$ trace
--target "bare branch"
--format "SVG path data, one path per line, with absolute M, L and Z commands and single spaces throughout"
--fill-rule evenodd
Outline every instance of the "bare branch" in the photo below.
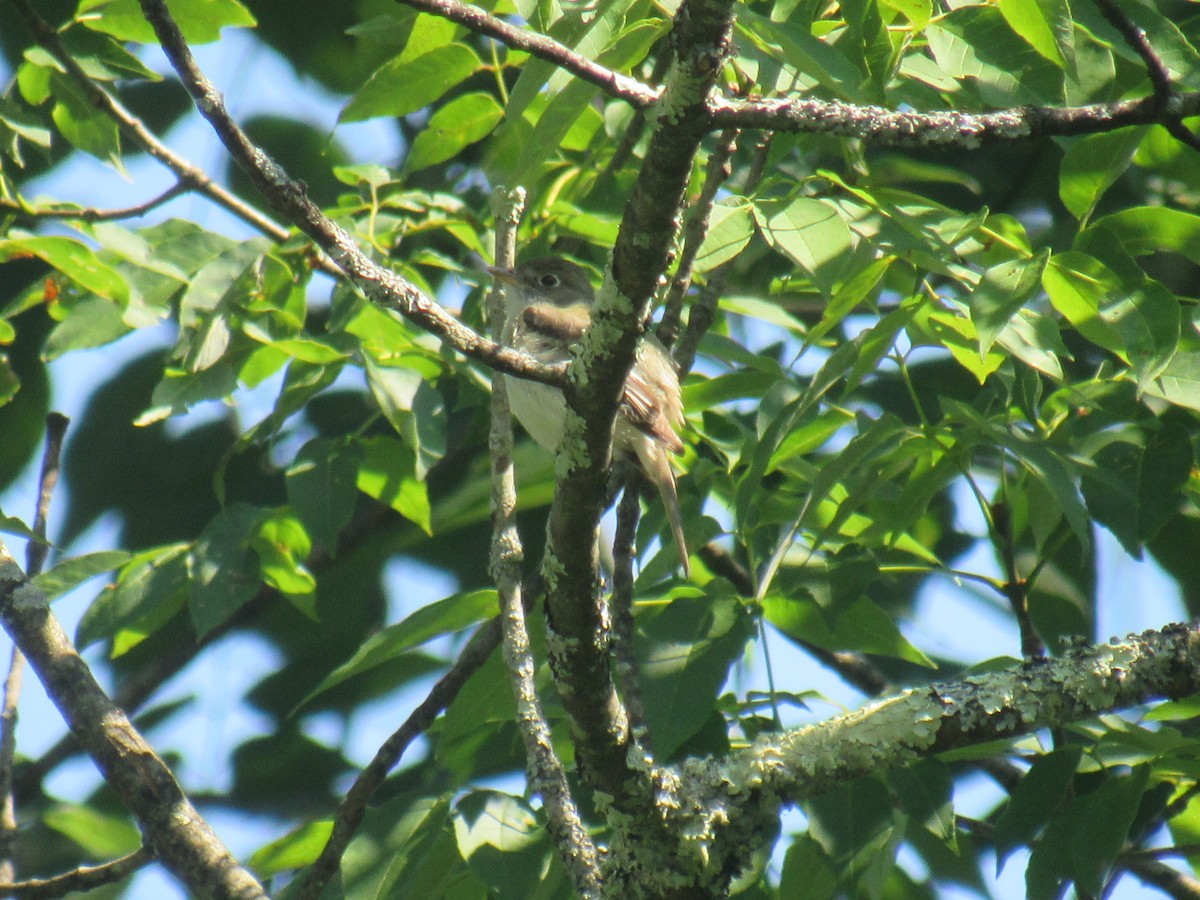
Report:
M 19 647 L 13 645 L 9 670 L 4 685 L 3 706 L 0 710 L 0 881 L 11 882 L 15 877 L 13 854 L 17 833 L 17 827 L 12 775 L 15 756 L 15 734 L 25 658 Z M 41 573 L 47 555 L 46 528 L 51 500 L 59 477 L 61 450 L 68 419 L 59 413 L 50 413 L 46 420 L 46 442 L 40 471 L 38 497 L 32 530 L 42 541 L 29 541 L 26 553 L 26 571 L 31 578 Z
M 72 871 L 44 879 L 32 879 L 20 882 L 0 883 L 0 895 L 25 900 L 63 897 L 121 881 L 154 860 L 154 852 L 147 847 L 142 847 L 130 854 L 100 865 L 80 867 Z
M 375 792 L 383 783 L 412 741 L 430 727 L 440 713 L 451 704 L 463 686 L 485 662 L 500 642 L 501 626 L 498 616 L 481 625 L 471 637 L 457 660 L 400 727 L 382 744 L 369 764 L 363 769 L 338 807 L 330 837 L 294 896 L 294 900 L 317 900 L 338 870 L 342 856 L 365 815 L 368 803 Z
M 452 0 L 400 0 L 407 6 L 447 19 L 514 49 L 523 51 L 555 65 L 638 109 L 644 109 L 653 104 L 658 97 L 658 91 L 632 78 L 609 69 L 585 57 L 553 39 L 510 24 L 478 8 Z
M 632 725 L 635 730 L 644 730 L 646 721 L 640 681 L 640 669 L 635 648 L 635 633 L 633 615 L 633 561 L 635 554 L 635 539 L 640 510 L 638 489 L 643 477 L 631 466 L 626 466 L 623 491 L 617 514 L 617 526 L 613 544 L 614 565 L 612 598 L 613 644 L 616 679 Z
M 201 115 L 208 121 L 237 163 L 243 168 L 274 209 L 296 225 L 336 262 L 341 271 L 373 302 L 382 307 L 396 311 L 467 356 L 508 374 L 549 384 L 559 384 L 563 378 L 562 368 L 543 366 L 529 356 L 504 347 L 480 335 L 396 273 L 376 263 L 308 197 L 303 185 L 291 178 L 274 160 L 252 143 L 228 113 L 222 96 L 199 68 L 178 27 L 162 0 L 140 0 L 143 13 L 154 29 L 162 47 Z
M 1157 114 L 1163 117 L 1162 123 L 1171 134 L 1187 146 L 1200 150 L 1200 137 L 1194 134 L 1184 125 L 1176 107 L 1180 105 L 1180 97 L 1171 81 L 1169 69 L 1161 57 L 1153 47 L 1147 35 L 1114 0 L 1095 0 L 1096 5 L 1104 17 L 1122 36 L 1144 62 L 1153 88 Z
M 151 847 L 167 868 L 196 894 L 250 900 L 267 896 L 255 878 L 231 855 L 185 795 L 174 776 L 124 714 L 103 691 L 48 606 L 45 595 L 29 581 L 4 545 L 0 542 L 0 618 L 6 631 L 22 650 L 71 729 L 97 765 L 110 786 L 139 821 Z
M 719 135 L 716 146 L 708 159 L 704 181 L 699 197 L 689 208 L 687 222 L 684 231 L 681 256 L 667 293 L 663 318 L 657 329 L 657 336 L 669 349 L 678 337 L 684 298 L 692 283 L 694 265 L 708 233 L 712 210 L 718 191 L 732 173 L 731 160 L 737 146 L 738 130 L 728 129 Z
M 35 219 L 80 220 L 88 222 L 114 221 L 140 217 L 191 189 L 188 185 L 181 181 L 155 197 L 140 204 L 122 208 L 106 209 L 87 207 L 35 207 L 21 202 L 0 198 L 0 209 L 12 211 L 20 217 Z
M 536 665 L 530 645 L 522 588 L 524 552 L 517 525 L 517 493 L 512 454 L 512 427 L 505 375 L 493 373 L 489 449 L 491 465 L 491 511 L 493 522 L 490 567 L 500 598 L 503 646 L 516 702 L 517 720 L 523 740 L 530 786 L 542 797 L 552 840 L 579 896 L 587 898 L 600 897 L 601 883 L 598 854 L 572 796 L 563 764 L 556 754 L 550 730 L 536 686 Z M 524 189 L 497 189 L 494 199 L 496 227 L 496 258 L 499 265 L 510 270 L 516 263 L 516 234 L 525 198 Z M 499 338 L 505 322 L 502 289 L 496 284 L 488 296 L 493 335 Z
M 1069 136 L 1111 131 L 1129 125 L 1153 124 L 1163 121 L 1154 96 L 1132 100 L 1067 108 L 1017 107 L 988 113 L 972 114 L 949 110 L 923 112 L 890 110 L 873 106 L 856 106 L 833 101 L 807 99 L 734 100 L 714 97 L 709 103 L 712 126 L 724 128 L 763 129 L 799 133 L 830 134 L 855 137 L 874 144 L 929 147 L 946 146 L 974 148 L 986 143 L 1052 136 Z M 1185 117 L 1200 114 L 1200 91 L 1180 95 L 1178 116 Z
M 119 125 L 124 133 L 142 149 L 173 172 L 182 184 L 210 199 L 264 234 L 279 242 L 287 240 L 290 235 L 288 231 L 213 181 L 204 170 L 175 153 L 164 144 L 135 116 L 114 97 L 90 78 L 65 46 L 55 29 L 39 16 L 28 0 L 10 0 L 37 43 L 48 51 L 64 69 L 69 77 L 85 92 L 94 106 L 103 111 Z

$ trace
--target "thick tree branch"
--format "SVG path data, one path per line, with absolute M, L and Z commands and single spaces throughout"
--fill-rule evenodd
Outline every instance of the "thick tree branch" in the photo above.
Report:
M 985 143 L 1054 136 L 1071 136 L 1111 131 L 1124 126 L 1163 123 L 1156 96 L 1077 107 L 1055 108 L 1026 106 L 975 115 L 951 110 L 922 112 L 896 111 L 874 106 L 856 106 L 833 101 L 802 99 L 735 100 L 714 97 L 709 104 L 711 127 L 773 130 L 785 132 L 841 135 L 880 145 L 975 148 Z M 1179 95 L 1179 117 L 1200 115 L 1200 91 Z
M 228 113 L 221 95 L 199 68 L 178 27 L 162 0 L 140 0 L 143 13 L 154 29 L 164 51 L 202 116 L 208 121 L 236 162 L 241 166 L 273 208 L 297 226 L 334 260 L 342 272 L 373 302 L 384 308 L 395 310 L 458 351 L 497 370 L 548 384 L 559 384 L 563 376 L 559 368 L 543 366 L 529 356 L 504 347 L 472 330 L 402 277 L 373 260 L 308 197 L 303 185 L 291 178 L 273 159 L 252 143 Z
M 1176 625 L 1106 644 L 1073 651 L 1060 658 L 1033 661 L 1010 670 L 917 688 L 869 704 L 858 711 L 810 726 L 760 738 L 748 749 L 720 761 L 692 760 L 670 773 L 679 787 L 680 819 L 676 824 L 695 837 L 707 871 L 734 866 L 762 842 L 767 821 L 776 822 L 780 806 L 796 803 L 859 776 L 892 768 L 945 751 L 1016 736 L 1166 697 L 1181 697 L 1200 691 L 1200 633 L 1188 626 Z
M 24 654 L 71 729 L 98 766 L 110 786 L 139 821 L 149 846 L 175 876 L 198 896 L 251 900 L 267 896 L 255 878 L 237 862 L 188 800 L 173 775 L 119 708 L 108 698 L 50 610 L 44 594 L 28 580 L 5 546 L 0 542 L 0 621 Z
M 549 592 L 550 656 L 585 770 L 596 786 L 613 797 L 619 808 L 649 810 L 654 786 L 628 762 L 639 754 L 611 676 L 608 625 L 600 599 L 596 535 L 605 493 L 615 411 L 658 280 L 667 267 L 692 163 L 707 128 L 703 110 L 729 48 L 732 17 L 732 0 L 686 0 L 676 14 L 677 53 L 656 110 L 657 118 L 644 162 L 626 207 L 614 252 L 611 274 L 599 297 L 578 357 L 569 371 L 565 388 L 569 409 L 558 464 L 555 499 L 551 509 L 544 575 Z
M 659 91 L 630 77 L 604 67 L 551 38 L 508 23 L 478 8 L 452 0 L 398 0 L 405 5 L 449 20 L 510 47 L 551 63 L 638 109 L 644 109 L 655 103 Z

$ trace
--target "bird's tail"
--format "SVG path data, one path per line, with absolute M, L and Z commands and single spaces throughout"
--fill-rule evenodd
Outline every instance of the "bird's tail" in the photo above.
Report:
M 642 458 L 643 465 L 650 473 L 660 492 L 685 577 L 690 576 L 690 561 L 684 533 L 674 474 L 667 454 L 662 446 L 654 447 L 656 452 L 646 454 L 650 459 Z

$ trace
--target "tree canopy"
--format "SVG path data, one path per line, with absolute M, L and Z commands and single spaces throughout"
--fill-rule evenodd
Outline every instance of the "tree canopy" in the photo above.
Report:
M 1099 896 L 1130 887 L 1199 897 L 1200 635 L 1168 621 L 1129 637 L 1103 634 L 1101 548 L 1160 567 L 1188 618 L 1200 612 L 1200 90 L 1200 14 L 1191 3 L 1129 0 L 714 0 L 243 2 L 232 0 L 9 0 L 0 6 L 0 47 L 11 76 L 0 96 L 0 488 L 40 477 L 37 508 L 0 511 L 0 619 L 17 647 L 0 717 L 0 889 L 20 896 L 119 895 L 132 872 L 158 866 L 195 897 L 938 897 L 951 890 L 987 897 L 997 869 L 1022 864 L 1028 897 Z M 186 669 L 251 634 L 279 660 L 243 697 L 262 727 L 227 749 L 231 789 L 192 796 L 183 757 L 153 751 L 186 704 L 165 691 Z M 623 383 L 647 329 L 669 346 L 682 377 L 687 424 L 678 482 L 692 573 L 682 576 L 661 503 L 609 449 Z M 503 310 L 483 267 L 551 253 L 583 263 L 599 290 L 592 321 L 566 366 L 549 366 L 496 342 Z M 285 60 L 297 76 L 279 109 L 243 118 L 235 111 L 266 86 L 200 65 L 192 50 L 236 34 Z M 509 423 L 504 373 L 561 387 L 570 407 L 562 446 L 551 456 Z M 71 731 L 38 756 L 13 739 L 24 656 Z M 82 186 L 47 180 L 84 156 L 119 174 L 150 159 L 169 186 L 132 179 L 119 202 L 92 206 Z M 818 687 L 772 661 L 772 648 L 810 659 L 853 690 L 855 709 L 831 715 Z M 931 598 L 942 622 L 999 621 L 969 659 L 917 627 Z M 351 722 L 398 706 L 373 759 L 356 759 L 344 740 Z M 260 845 L 238 859 L 208 822 L 213 811 L 262 823 Z M 101 789 L 66 797 L 48 779 L 85 752 L 105 777 Z M 347 150 L 344 129 L 365 121 L 395 132 L 398 158 Z M 66 373 L 89 382 L 87 402 L 69 424 L 51 404 Z M 69 636 L 48 604 L 74 591 L 94 598 Z M 339 98 L 333 133 L 305 116 L 304 92 Z M 193 158 L 181 134 L 200 127 L 220 137 L 222 160 Z M 963 813 L 962 796 L 983 779 L 992 785 L 988 809 Z M 111 344 L 111 364 L 89 374 L 70 361 Z M 219 227 L 180 213 L 182 200 L 223 211 Z M 445 595 L 407 607 L 435 575 Z M 80 551 L 101 522 L 106 549 Z

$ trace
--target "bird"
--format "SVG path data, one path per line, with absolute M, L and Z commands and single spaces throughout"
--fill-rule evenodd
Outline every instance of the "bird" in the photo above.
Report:
M 631 458 L 660 493 L 685 577 L 690 574 L 690 562 L 683 529 L 675 478 L 669 454 L 682 454 L 685 447 L 677 432 L 685 425 L 679 378 L 667 349 L 653 335 L 646 335 L 639 343 L 634 362 L 625 383 L 614 425 L 613 455 Z M 502 342 L 549 365 L 570 361 L 570 348 L 578 342 L 590 324 L 595 292 L 584 268 L 562 257 L 539 257 L 519 263 L 514 269 L 488 267 L 489 274 L 504 287 L 505 319 Z M 511 412 L 538 444 L 555 452 L 564 432 L 566 402 L 560 388 L 506 375 Z

